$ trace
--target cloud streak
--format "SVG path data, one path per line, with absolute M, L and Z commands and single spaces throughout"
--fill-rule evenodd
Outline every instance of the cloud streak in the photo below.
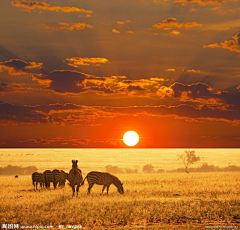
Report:
M 176 18 L 171 17 L 169 18 L 168 18 L 159 23 L 152 25 L 153 28 L 157 28 L 158 29 L 163 28 L 164 30 L 168 30 L 174 28 L 174 27 L 179 28 L 187 28 L 198 27 L 202 26 L 202 25 L 196 22 L 179 23 Z
M 56 30 L 61 30 L 65 29 L 70 30 L 82 30 L 86 28 L 93 28 L 93 26 L 89 24 L 83 23 L 85 22 L 81 23 L 81 22 L 74 23 L 68 24 L 70 23 L 59 22 L 58 25 L 60 26 L 51 26 L 44 24 L 41 25 L 43 26 L 47 29 Z
M 51 5 L 44 2 L 31 1 L 21 0 L 23 1 L 15 0 L 11 2 L 12 5 L 16 7 L 21 7 L 30 10 L 39 9 L 44 10 L 55 11 L 72 12 L 82 12 L 89 13 L 89 14 L 93 13 L 93 11 L 89 11 L 82 9 L 80 9 L 76 7 L 69 7 L 51 6 Z
M 230 40 L 219 43 L 221 44 L 215 43 L 207 45 L 202 46 L 205 48 L 218 48 L 227 49 L 234 52 L 240 53 L 240 32 L 239 32 L 231 38 L 235 39 L 234 40 Z
M 108 59 L 104 58 L 87 58 L 74 57 L 70 58 L 66 58 L 66 60 L 69 62 L 68 65 L 76 67 L 83 65 L 84 66 L 94 65 L 97 66 L 101 64 L 104 64 L 108 62 Z
M 200 5 L 217 4 L 220 4 L 226 1 L 224 0 L 175 0 L 174 3 L 188 4 L 191 3 L 198 3 Z

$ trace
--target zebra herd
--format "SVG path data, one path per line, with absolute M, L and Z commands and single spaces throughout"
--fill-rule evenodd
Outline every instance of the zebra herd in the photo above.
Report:
M 42 173 L 34 172 L 32 175 L 32 180 L 34 188 L 34 189 L 38 190 L 37 189 L 38 182 L 40 184 L 41 188 L 46 187 L 46 188 L 50 188 L 50 182 L 52 182 L 55 189 L 56 188 L 58 184 L 59 187 L 64 187 L 65 185 L 66 180 L 68 177 L 68 173 L 67 173 L 62 170 L 61 171 L 56 169 L 52 170 L 54 171 L 47 170 Z
M 64 187 L 67 179 L 68 180 L 73 192 L 72 196 L 74 196 L 76 190 L 76 197 L 78 194 L 80 186 L 84 185 L 85 180 L 87 179 L 89 185 L 88 190 L 88 194 L 90 194 L 91 188 L 92 188 L 94 184 L 103 185 L 102 194 L 104 191 L 106 187 L 107 191 L 107 195 L 111 184 L 113 184 L 116 186 L 119 193 L 122 194 L 124 193 L 123 184 L 117 177 L 108 173 L 101 172 L 95 171 L 89 172 L 83 180 L 82 173 L 82 172 L 78 167 L 77 162 L 78 164 L 78 160 L 72 160 L 72 169 L 67 174 L 65 171 L 61 170 L 62 171 L 55 169 L 53 171 L 49 170 L 47 170 L 42 173 L 34 172 L 32 175 L 32 182 L 34 187 L 37 191 L 37 187 L 38 183 L 40 184 L 41 188 L 50 188 L 50 183 L 52 182 L 55 190 L 57 186 L 62 187 Z M 76 185 L 76 189 L 75 188 Z

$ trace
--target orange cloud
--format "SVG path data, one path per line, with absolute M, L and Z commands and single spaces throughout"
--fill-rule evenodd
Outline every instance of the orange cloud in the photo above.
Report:
M 10 83 L 4 83 L 0 82 L 0 95 L 3 96 L 7 94 L 13 94 L 13 95 L 17 93 L 28 93 L 30 88 L 24 87 L 20 84 L 14 83 L 16 82 Z
M 58 25 L 60 26 L 51 26 L 44 24 L 41 25 L 43 26 L 47 29 L 56 30 L 60 30 L 64 29 L 71 30 L 77 29 L 76 30 L 82 29 L 80 30 L 87 28 L 93 28 L 93 26 L 89 24 L 83 23 L 77 22 L 79 23 L 73 23 L 70 25 L 69 23 L 59 22 Z
M 198 70 L 190 69 L 192 70 L 186 70 L 186 72 L 198 73 L 202 73 L 202 71 Z
M 120 33 L 118 30 L 114 29 L 112 29 L 112 32 L 115 33 Z
M 51 6 L 51 5 L 44 2 L 31 1 L 21 0 L 23 1 L 15 0 L 11 2 L 12 5 L 16 7 L 20 7 L 25 8 L 29 10 L 33 10 L 37 8 L 39 9 L 53 11 L 73 12 L 78 12 L 93 13 L 93 11 L 89 11 L 82 9 L 80 9 L 76 7 L 69 7 Z
M 8 74 L 13 75 L 19 75 L 29 73 L 28 71 L 29 69 L 40 68 L 42 67 L 43 63 L 27 62 L 23 61 L 19 59 L 11 59 L 11 60 L 3 62 L 0 62 L 0 72 L 1 72 L 5 69 L 9 70 L 8 71 Z
M 199 26 L 203 26 L 202 25 L 197 23 L 198 22 L 190 22 L 183 24 L 185 23 L 179 23 L 176 18 L 171 17 L 169 18 L 168 18 L 159 23 L 153 25 L 152 27 L 160 29 L 158 28 L 165 28 L 163 29 L 168 30 L 174 27 L 180 28 L 184 27 L 182 28 L 190 28 Z
M 200 5 L 217 4 L 220 4 L 226 1 L 224 0 L 175 0 L 174 3 L 181 3 L 182 5 L 190 3 L 198 3 Z
M 127 23 L 132 21 L 128 20 L 126 21 L 117 21 L 117 24 L 122 25 L 126 24 Z
M 175 30 L 174 30 L 169 34 L 178 35 L 181 33 L 179 31 Z
M 88 65 L 93 64 L 97 65 L 107 63 L 108 61 L 108 59 L 104 58 L 83 58 L 77 57 L 73 57 L 71 58 L 67 58 L 65 59 L 71 63 L 69 63 L 67 64 L 71 66 L 78 67 L 80 65 Z
M 235 39 L 233 40 L 226 41 L 219 43 L 221 44 L 216 43 L 202 46 L 205 48 L 220 48 L 227 49 L 234 52 L 240 53 L 240 32 L 239 32 L 231 38 Z

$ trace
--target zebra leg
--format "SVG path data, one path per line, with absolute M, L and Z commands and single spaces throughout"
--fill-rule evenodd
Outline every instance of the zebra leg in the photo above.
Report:
M 37 189 L 38 181 L 37 183 L 36 181 L 36 191 Z
M 77 194 L 75 195 L 78 196 L 78 195 L 80 184 L 78 184 L 76 190 Z
M 106 186 L 104 185 L 102 190 L 102 194 L 103 193 Z
M 110 185 L 108 185 L 107 188 L 107 195 L 109 190 Z
M 75 185 L 72 185 L 72 189 L 73 193 L 72 198 L 74 196 L 75 192 Z
M 88 194 L 90 194 L 90 191 L 94 184 L 90 184 L 89 183 Z

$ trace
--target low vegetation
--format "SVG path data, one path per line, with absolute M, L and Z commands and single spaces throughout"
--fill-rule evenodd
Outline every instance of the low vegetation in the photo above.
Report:
M 32 173 L 37 171 L 37 168 L 34 166 L 30 166 L 26 167 L 16 166 L 9 165 L 5 167 L 0 167 L 0 175 L 11 175 L 15 174 L 16 176 L 16 174 L 23 175 L 28 175 L 32 174 Z
M 112 185 L 109 191 L 109 195 L 104 194 L 100 196 L 102 186 L 94 185 L 90 195 L 87 195 L 87 183 L 81 188 L 78 197 L 72 197 L 71 187 L 67 186 L 63 189 L 57 188 L 55 191 L 51 186 L 50 190 L 42 189 L 34 191 L 30 176 L 21 176 L 16 179 L 14 177 L 4 176 L 0 176 L 0 223 L 27 225 L 53 225 L 57 230 L 59 225 L 82 225 L 84 229 L 134 229 L 143 227 L 146 229 L 159 229 L 160 227 L 164 229 L 174 228 L 185 229 L 204 229 L 204 226 L 240 226 L 240 172 L 221 172 L 219 173 L 192 173 L 188 174 L 184 173 L 144 174 L 121 174 L 117 175 L 124 184 L 125 193 L 122 195 L 118 193 L 116 188 Z

